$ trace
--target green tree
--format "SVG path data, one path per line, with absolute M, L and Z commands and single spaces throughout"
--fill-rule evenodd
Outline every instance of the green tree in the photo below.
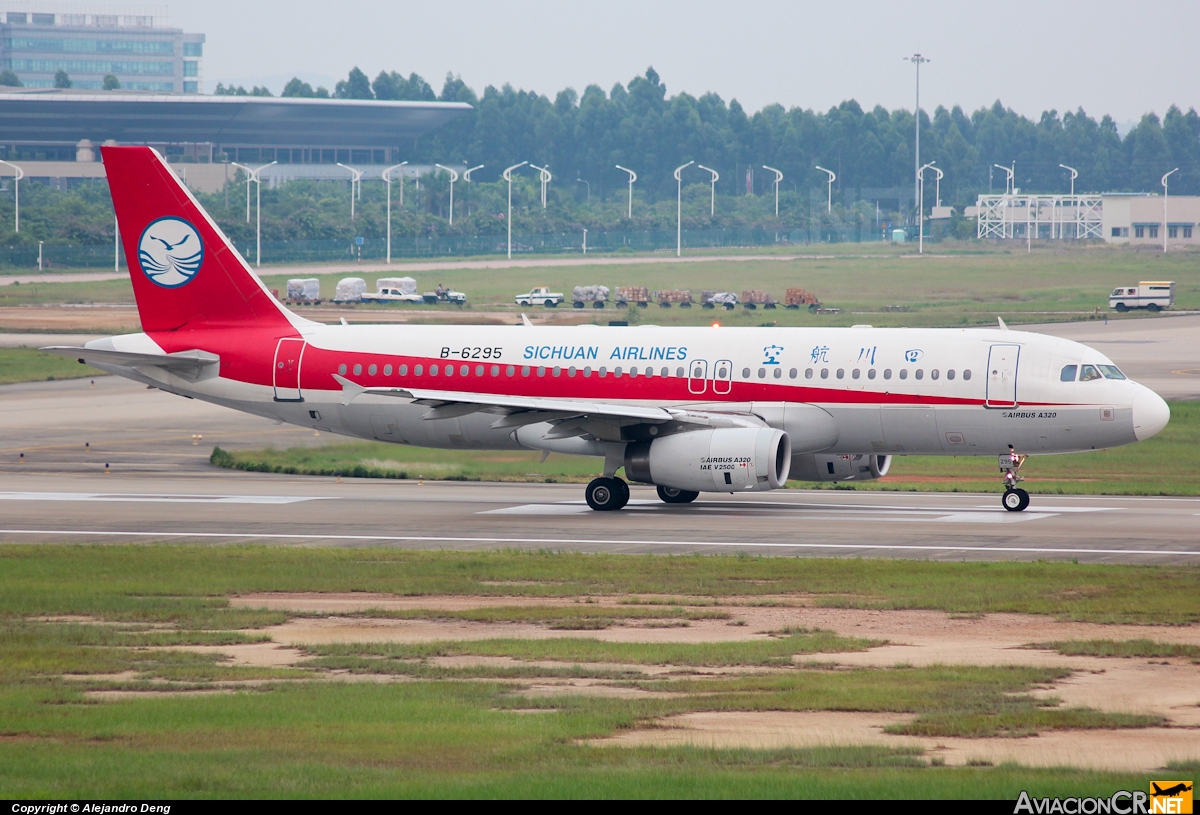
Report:
M 67 72 L 62 69 L 58 69 L 55 74 L 54 81 L 54 87 L 58 89 L 68 89 L 72 87 L 72 83 Z
M 102 82 L 102 89 L 108 91 L 119 90 L 121 86 L 117 77 L 114 74 L 110 73 L 104 76 Z
M 344 99 L 371 99 L 375 98 L 371 88 L 371 84 L 367 77 L 357 66 L 350 71 L 346 80 L 339 81 L 335 87 L 334 97 Z
M 302 81 L 297 77 L 293 77 L 285 86 L 281 93 L 281 97 L 290 98 L 311 98 L 315 96 L 315 92 L 310 84 Z
M 11 87 L 22 87 L 23 85 L 16 73 L 8 69 L 0 71 L 0 86 Z

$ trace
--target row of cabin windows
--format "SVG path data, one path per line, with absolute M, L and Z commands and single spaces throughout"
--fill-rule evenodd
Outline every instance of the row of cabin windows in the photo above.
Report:
M 653 378 L 656 374 L 654 368 L 648 366 L 640 370 L 636 365 L 627 370 L 619 366 L 610 371 L 613 376 L 619 378 L 624 376 Z M 544 377 L 548 370 L 554 378 L 561 376 L 564 369 L 558 366 L 552 368 L 521 366 L 520 375 L 526 378 L 536 371 L 537 376 Z M 454 376 L 456 371 L 453 362 L 441 366 L 434 364 L 428 366 L 428 376 Z M 483 378 L 487 372 L 493 377 L 501 376 L 501 366 L 475 365 L 474 376 Z M 580 370 L 572 366 L 565 369 L 570 378 L 581 372 L 586 379 L 592 376 L 593 370 L 589 365 Z M 729 372 L 724 365 L 719 364 L 714 370 L 717 379 L 729 379 Z M 458 376 L 470 376 L 472 365 L 463 364 L 458 367 Z M 367 375 L 374 376 L 380 371 L 376 363 L 366 366 Z M 409 372 L 408 364 L 400 364 L 396 370 L 399 376 L 407 376 Z M 419 364 L 413 367 L 413 375 L 425 376 L 425 366 Z M 504 368 L 505 377 L 516 376 L 516 366 L 509 365 Z M 866 379 L 873 380 L 877 378 L 877 369 L 869 367 L 866 371 Z M 692 373 L 693 378 L 705 378 L 704 368 L 696 367 Z M 804 370 L 804 379 L 813 379 L 817 372 L 812 367 Z M 862 369 L 855 368 L 849 371 L 853 380 L 862 378 Z M 818 375 L 822 380 L 830 377 L 830 368 L 821 368 Z M 924 369 L 914 369 L 914 379 L 921 380 L 926 376 Z M 611 373 L 606 366 L 595 371 L 602 379 Z M 882 371 L 882 379 L 891 380 L 894 372 L 889 368 Z M 938 380 L 942 373 L 937 369 L 932 369 L 929 373 L 931 380 Z M 364 365 L 355 364 L 352 370 L 354 375 L 362 375 Z M 838 368 L 834 376 L 840 380 L 846 377 L 846 369 Z M 909 375 L 908 369 L 899 369 L 898 378 L 905 381 Z M 772 376 L 776 379 L 782 379 L 783 368 L 774 368 Z M 392 376 L 393 365 L 385 364 L 382 375 Z M 766 379 L 768 375 L 766 367 L 758 369 L 758 379 Z M 657 376 L 670 377 L 670 368 L 663 366 Z M 800 371 L 793 367 L 789 372 L 789 379 L 797 379 Z M 950 368 L 945 374 L 948 380 L 956 379 L 956 371 Z M 347 375 L 347 364 L 339 364 L 338 375 Z M 751 368 L 744 368 L 741 375 L 745 379 L 751 379 Z M 971 370 L 962 370 L 963 380 L 971 380 Z M 682 378 L 685 374 L 684 368 L 678 367 L 674 376 Z M 1122 375 L 1109 378 L 1124 378 Z
M 1127 377 L 1114 365 L 1096 365 L 1086 364 L 1082 365 L 1065 365 L 1060 372 L 1060 382 L 1071 382 L 1078 381 L 1083 382 L 1103 379 L 1123 380 Z

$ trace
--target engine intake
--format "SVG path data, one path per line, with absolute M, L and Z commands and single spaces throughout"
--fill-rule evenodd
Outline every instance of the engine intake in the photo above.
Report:
M 809 454 L 793 456 L 788 477 L 793 480 L 816 482 L 833 482 L 854 480 L 861 481 L 875 480 L 887 475 L 893 456 L 872 454 L 832 455 Z
M 627 444 L 624 462 L 627 477 L 632 480 L 685 490 L 712 492 L 761 491 L 781 488 L 787 479 L 792 460 L 790 439 L 785 432 L 774 428 L 719 428 L 688 431 L 643 442 Z

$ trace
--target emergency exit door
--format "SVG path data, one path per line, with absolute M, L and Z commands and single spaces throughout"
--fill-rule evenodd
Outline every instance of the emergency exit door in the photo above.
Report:
M 985 406 L 996 408 L 1017 407 L 1017 380 L 1020 346 L 1013 344 L 991 345 L 989 356 Z
M 284 338 L 279 340 L 276 350 L 273 371 L 274 399 L 279 402 L 303 402 L 300 386 L 301 361 L 307 343 L 301 338 Z

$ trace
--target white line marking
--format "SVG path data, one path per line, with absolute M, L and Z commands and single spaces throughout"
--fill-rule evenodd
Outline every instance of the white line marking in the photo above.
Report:
M 1057 506 L 1047 506 L 1040 503 L 1036 505 L 1036 511 L 1041 512 L 1066 513 L 1098 512 L 1109 511 L 1115 511 L 1117 507 L 1079 507 Z M 1007 513 L 1009 511 L 990 505 L 980 505 L 973 508 Z
M 1032 512 L 1012 513 L 997 507 L 962 508 L 959 512 L 940 509 L 911 508 L 906 510 L 865 508 L 861 505 L 825 505 L 818 508 L 825 511 L 815 515 L 812 506 L 803 504 L 751 503 L 732 504 L 726 503 L 695 504 L 689 511 L 701 513 L 707 518 L 783 518 L 817 521 L 918 522 L 938 522 L 995 524 L 1024 522 L 1056 517 L 1056 512 Z M 490 514 L 532 516 L 577 516 L 590 514 L 591 510 L 582 502 L 561 502 L 552 504 L 528 504 L 481 511 L 475 514 Z M 624 511 L 642 515 L 659 512 L 663 517 L 674 517 L 672 509 L 656 501 L 631 502 Z M 1100 510 L 1067 508 L 1066 512 L 1087 512 Z
M 920 544 L 916 545 L 785 543 L 711 541 L 685 541 L 548 538 L 520 537 L 516 538 L 482 537 L 360 535 L 330 534 L 326 535 L 277 533 L 113 531 L 107 530 L 54 530 L 0 529 L 0 535 L 38 535 L 226 539 L 371 541 L 437 543 L 547 544 L 587 544 L 622 546 L 704 546 L 730 548 L 753 547 L 787 549 L 876 550 L 901 551 L 967 551 L 993 553 L 1144 555 L 1176 555 L 1200 557 L 1200 550 L 1117 549 L 1029 547 L 1000 547 Z
M 313 500 L 326 500 L 322 497 L 270 496 L 240 495 L 186 495 L 152 494 L 90 493 L 14 492 L 0 492 L 0 500 L 25 501 L 100 502 L 188 503 L 227 504 L 266 504 L 273 505 L 288 504 Z

